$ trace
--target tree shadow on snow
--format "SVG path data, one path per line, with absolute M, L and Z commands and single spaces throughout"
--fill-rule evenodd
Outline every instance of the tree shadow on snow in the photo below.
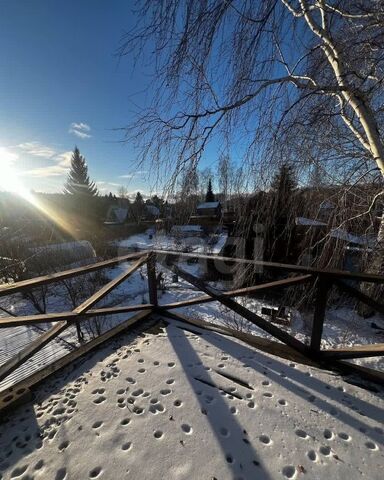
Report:
M 184 330 L 168 327 L 167 331 L 169 340 L 187 376 L 189 382 L 201 407 L 201 414 L 205 416 L 223 452 L 222 461 L 227 463 L 228 468 L 232 471 L 235 479 L 245 479 L 256 478 L 260 480 L 267 480 L 271 478 L 261 461 L 260 457 L 247 437 L 247 431 L 239 423 L 236 418 L 237 411 L 235 406 L 230 406 L 224 399 L 220 391 L 209 386 L 205 388 L 204 384 L 188 373 L 191 369 L 187 365 L 201 365 L 201 360 L 186 336 Z M 204 375 L 204 379 L 211 379 L 207 370 Z
M 322 410 L 355 430 L 363 433 L 379 444 L 383 444 L 382 423 L 384 416 L 384 410 L 373 403 L 368 402 L 345 391 L 343 387 L 346 383 L 341 378 L 339 387 L 333 387 L 313 375 L 309 375 L 310 366 L 307 373 L 296 368 L 294 363 L 283 363 L 273 356 L 267 356 L 259 350 L 254 349 L 234 341 L 227 337 L 211 331 L 207 332 L 199 329 L 203 334 L 203 338 L 212 345 L 224 351 L 244 364 L 258 372 L 296 396 L 306 400 L 312 410 Z M 378 423 L 377 430 L 373 428 L 364 421 L 364 416 Z M 347 410 L 352 410 L 361 415 L 361 419 L 351 415 Z

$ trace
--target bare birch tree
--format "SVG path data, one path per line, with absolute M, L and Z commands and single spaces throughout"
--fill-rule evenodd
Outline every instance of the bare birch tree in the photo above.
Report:
M 199 162 L 208 144 L 216 141 L 219 155 L 229 154 L 230 145 L 241 144 L 247 181 L 252 182 L 254 172 L 262 178 L 268 164 L 290 160 L 294 151 L 303 166 L 313 167 L 315 161 L 326 162 L 325 168 L 335 175 L 348 172 L 355 178 L 375 172 L 384 177 L 383 104 L 384 54 L 384 3 L 379 0 L 267 0 L 258 2 L 251 0 L 213 0 L 204 2 L 192 0 L 172 0 L 153 2 L 148 0 L 139 2 L 140 10 L 136 29 L 123 39 L 120 55 L 132 54 L 132 48 L 139 52 L 149 41 L 156 60 L 154 101 L 127 131 L 127 137 L 135 139 L 143 146 L 141 161 L 151 161 L 157 169 L 170 168 L 175 174 L 189 164 Z M 372 264 L 372 270 L 383 271 L 384 216 L 378 234 L 377 253 Z M 381 189 L 374 200 L 384 195 Z

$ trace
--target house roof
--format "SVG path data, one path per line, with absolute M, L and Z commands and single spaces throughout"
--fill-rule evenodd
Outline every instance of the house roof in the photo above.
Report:
M 316 226 L 324 226 L 328 225 L 326 223 L 311 219 L 303 217 L 296 217 L 296 219 L 295 221 L 296 225 Z
M 367 247 L 372 243 L 371 239 L 365 236 L 355 235 L 348 232 L 340 228 L 335 228 L 337 229 L 332 230 L 330 234 L 331 237 L 340 240 L 350 243 Z
M 159 216 L 160 214 L 160 209 L 153 205 L 148 205 L 147 203 L 146 208 L 147 212 L 154 216 Z
M 216 202 L 204 202 L 198 205 L 197 208 L 198 209 L 214 209 L 221 205 L 219 201 L 214 201 Z
M 111 206 L 108 211 L 106 224 L 111 224 L 122 223 L 126 220 L 128 213 L 128 208 L 126 208 L 115 206 Z
M 171 230 L 174 232 L 202 232 L 203 230 L 202 226 L 200 225 L 174 225 Z
M 327 200 L 323 200 L 320 205 L 320 209 L 334 209 L 335 207 L 334 203 L 331 202 Z

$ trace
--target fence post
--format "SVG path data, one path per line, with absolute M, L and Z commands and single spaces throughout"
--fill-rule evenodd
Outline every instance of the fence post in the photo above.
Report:
M 321 341 L 326 310 L 328 293 L 332 285 L 332 283 L 330 279 L 319 275 L 315 301 L 315 309 L 313 319 L 311 336 L 310 349 L 312 353 L 319 353 L 320 351 Z
M 149 255 L 147 262 L 148 285 L 149 293 L 149 303 L 153 304 L 155 307 L 158 305 L 157 290 L 156 267 L 156 253 L 152 252 Z
M 81 328 L 79 320 L 76 320 L 75 322 L 77 335 L 79 344 L 84 342 L 84 336 L 82 331 Z

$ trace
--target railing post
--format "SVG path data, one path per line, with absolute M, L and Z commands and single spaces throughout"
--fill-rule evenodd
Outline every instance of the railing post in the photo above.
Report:
M 79 344 L 80 343 L 83 343 L 84 339 L 84 336 L 82 331 L 81 328 L 79 320 L 76 320 L 75 322 L 77 335 Z
M 149 293 L 149 303 L 153 304 L 154 306 L 158 306 L 157 289 L 156 266 L 156 253 L 152 252 L 149 255 L 147 262 L 148 285 Z
M 320 351 L 321 341 L 326 310 L 328 293 L 330 289 L 332 284 L 330 279 L 319 275 L 315 301 L 315 309 L 313 319 L 311 336 L 310 349 L 312 353 L 319 353 Z

